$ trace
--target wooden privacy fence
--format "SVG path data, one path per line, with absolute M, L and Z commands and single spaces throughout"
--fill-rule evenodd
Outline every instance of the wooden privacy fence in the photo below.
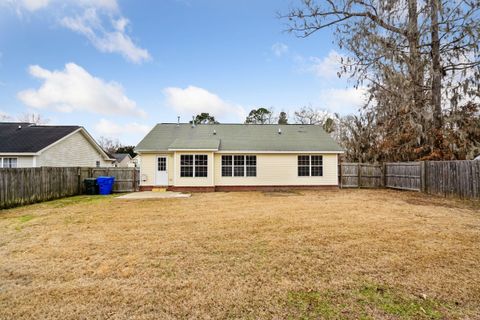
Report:
M 391 163 L 375 164 L 353 163 L 341 163 L 339 166 L 339 179 L 341 188 L 349 188 L 353 187 L 360 188 L 391 188 L 404 190 L 419 191 L 442 196 L 455 196 L 468 199 L 480 199 L 480 161 L 423 161 L 421 162 Z
M 90 168 L 68 167 L 43 167 L 39 168 L 18 168 L 12 169 L 8 168 L 0 169 L 0 209 L 61 198 L 85 193 L 83 179 L 90 177 L 97 177 L 103 175 L 115 176 L 115 181 L 113 192 L 122 192 L 137 191 L 139 187 L 139 176 L 137 168 Z
M 115 177 L 115 182 L 113 188 L 113 192 L 119 193 L 124 192 L 133 192 L 139 190 L 139 174 L 138 169 L 132 168 L 117 168 L 119 167 L 111 168 L 80 168 L 80 180 L 82 181 L 82 185 L 85 178 L 96 178 L 100 176 L 111 176 Z M 84 192 L 84 189 L 81 190 Z
M 383 187 L 383 180 L 382 165 L 377 164 L 357 163 L 341 163 L 339 168 L 340 180 L 340 185 L 344 188 L 360 187 L 367 188 L 376 188 Z
M 424 162 L 408 162 L 406 163 L 385 163 L 384 168 L 384 183 L 385 187 L 390 188 L 406 190 L 417 191 L 422 191 L 424 184 Z

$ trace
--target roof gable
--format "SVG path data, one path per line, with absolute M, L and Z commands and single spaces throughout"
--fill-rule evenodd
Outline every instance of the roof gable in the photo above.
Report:
M 0 123 L 0 153 L 35 153 L 40 151 L 59 140 L 81 128 L 80 126 L 52 126 L 36 125 L 28 123 Z
M 203 150 L 236 151 L 299 152 L 313 151 L 334 152 L 343 152 L 340 146 L 318 125 L 269 125 L 237 124 L 193 125 L 187 124 L 157 124 L 137 146 L 135 151 L 142 152 L 147 152 L 181 150 Z M 218 142 L 218 149 L 214 148 Z
M 114 153 L 116 154 L 112 154 L 112 157 L 118 162 L 122 162 L 125 158 L 129 158 L 130 161 L 132 159 L 130 155 L 131 154 L 125 153 Z

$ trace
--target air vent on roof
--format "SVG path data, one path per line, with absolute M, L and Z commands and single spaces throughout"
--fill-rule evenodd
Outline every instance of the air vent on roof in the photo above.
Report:
M 216 135 L 216 130 L 214 128 L 213 133 L 213 135 Z
M 281 128 L 278 129 L 278 134 L 282 134 Z

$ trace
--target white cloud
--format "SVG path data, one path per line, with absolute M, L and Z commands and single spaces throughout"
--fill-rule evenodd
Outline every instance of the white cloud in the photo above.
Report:
M 333 112 L 337 112 L 341 114 L 345 114 L 355 112 L 366 102 L 366 88 L 361 88 L 357 89 L 353 88 L 341 89 L 333 88 L 331 89 L 326 89 L 321 91 L 319 100 L 322 105 L 327 109 Z
M 283 43 L 279 43 L 279 42 L 272 45 L 271 49 L 275 56 L 280 57 L 287 53 L 289 49 L 287 45 Z
M 104 25 L 95 8 L 89 8 L 84 11 L 83 15 L 72 17 L 65 17 L 61 20 L 61 24 L 67 28 L 73 31 L 83 35 L 101 52 L 114 53 L 118 53 L 128 60 L 135 63 L 139 63 L 150 60 L 151 57 L 148 51 L 135 45 L 130 37 L 126 33 L 126 28 L 130 21 L 123 17 L 116 19 L 110 18 L 111 28 L 109 31 Z
M 21 3 L 22 6 L 26 9 L 30 11 L 35 11 L 45 7 L 49 5 L 50 0 L 22 0 Z
M 342 64 L 341 63 L 342 55 L 335 51 L 336 50 L 331 50 L 327 56 L 323 58 L 314 57 L 310 57 L 310 63 L 311 61 L 310 69 L 315 75 L 321 78 L 331 78 L 338 77 L 338 73 L 340 70 Z
M 319 78 L 329 80 L 337 78 L 342 66 L 341 59 L 346 57 L 334 50 L 331 50 L 328 55 L 322 58 L 318 57 L 309 57 L 307 58 L 298 54 L 294 56 L 293 60 L 296 65 L 296 69 L 300 72 L 305 73 L 309 73 L 313 74 Z
M 113 138 L 118 138 L 123 136 L 126 137 L 134 136 L 135 137 L 142 137 L 151 130 L 150 126 L 140 124 L 135 122 L 122 125 L 117 124 L 109 120 L 102 118 L 95 126 L 95 132 L 99 135 L 108 137 Z M 124 139 L 118 139 L 122 141 L 126 139 Z
M 18 98 L 27 106 L 38 109 L 54 109 L 61 112 L 74 112 L 85 111 L 93 113 L 109 115 L 114 114 L 133 116 L 146 116 L 145 112 L 137 107 L 136 103 L 128 98 L 125 94 L 121 85 L 115 82 L 107 82 L 90 74 L 84 69 L 74 63 L 68 63 L 63 71 L 51 71 L 44 69 L 37 65 L 30 66 L 29 71 L 32 76 L 43 81 L 42 85 L 37 89 L 30 89 L 22 91 L 17 94 Z
M 32 12 L 40 10 L 56 4 L 59 5 L 70 5 L 83 7 L 98 8 L 104 9 L 109 11 L 114 12 L 118 10 L 118 5 L 117 0 L 0 0 L 0 4 L 8 4 L 16 8 L 17 10 L 22 9 Z
M 147 50 L 136 45 L 127 32 L 127 27 L 130 23 L 128 19 L 121 15 L 117 0 L 0 0 L 0 5 L 6 4 L 16 9 L 18 14 L 21 15 L 23 11 L 35 12 L 41 9 L 51 8 L 55 8 L 63 18 L 59 18 L 60 25 L 84 36 L 90 41 L 95 48 L 104 53 L 119 53 L 126 59 L 134 63 L 142 63 L 151 59 L 151 55 Z M 79 14 L 71 16 L 67 16 L 63 12 L 75 12 Z
M 174 87 L 165 88 L 163 92 L 166 98 L 166 104 L 176 110 L 180 114 L 190 117 L 203 112 L 207 112 L 216 117 L 216 118 L 225 117 L 235 118 L 237 120 L 245 118 L 245 110 L 242 106 L 226 102 L 217 95 L 206 90 L 195 86 L 189 86 L 185 89 Z

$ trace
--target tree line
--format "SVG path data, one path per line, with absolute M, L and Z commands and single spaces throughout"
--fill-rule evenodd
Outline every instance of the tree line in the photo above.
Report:
M 337 0 L 299 0 L 299 5 L 279 17 L 287 21 L 289 31 L 302 38 L 307 38 L 324 29 L 332 30 L 335 35 L 336 42 L 343 55 L 339 75 L 353 79 L 356 86 L 366 87 L 368 91 L 368 101 L 357 114 L 343 120 L 344 130 L 340 134 L 349 159 L 355 161 L 398 161 L 456 159 L 469 159 L 480 153 L 480 0 L 428 0 L 424 1 L 410 0 Z

